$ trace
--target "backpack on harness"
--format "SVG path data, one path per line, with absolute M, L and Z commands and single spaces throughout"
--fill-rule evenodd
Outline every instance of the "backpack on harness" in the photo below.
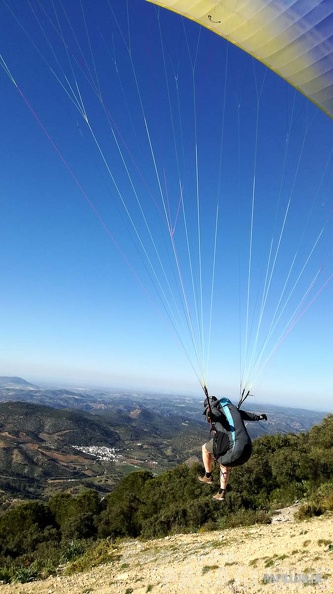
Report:
M 224 411 L 224 407 L 231 402 L 227 399 L 217 400 L 214 396 L 209 404 L 205 402 L 206 407 L 205 412 L 207 418 L 211 424 L 211 431 L 213 434 L 213 454 L 216 461 L 230 449 L 232 448 L 232 443 L 226 431 L 223 431 L 223 427 L 227 424 L 230 430 L 230 424 Z

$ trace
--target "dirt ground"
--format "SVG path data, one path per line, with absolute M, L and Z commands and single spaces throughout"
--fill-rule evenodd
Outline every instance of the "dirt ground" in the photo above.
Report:
M 119 560 L 96 568 L 87 573 L 78 574 L 70 577 L 62 576 L 28 584 L 0 585 L 0 594 L 145 594 L 149 592 L 168 594 L 219 594 L 223 593 L 246 594 L 262 593 L 269 594 L 280 591 L 284 594 L 293 593 L 333 592 L 333 513 L 299 523 L 294 520 L 295 506 L 277 512 L 271 525 L 259 525 L 212 532 L 173 536 L 147 542 L 132 540 L 124 541 L 119 547 Z

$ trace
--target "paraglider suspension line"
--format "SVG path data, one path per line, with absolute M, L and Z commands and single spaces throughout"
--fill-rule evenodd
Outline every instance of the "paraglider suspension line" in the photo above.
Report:
M 207 388 L 205 384 L 203 387 L 203 390 L 207 400 L 209 412 L 209 422 L 212 430 L 212 413 L 210 399 L 209 393 Z
M 208 19 L 213 23 L 218 24 L 222 22 L 219 20 L 217 21 L 213 20 L 212 15 L 208 15 Z
M 246 399 L 250 394 L 250 390 L 248 390 L 245 394 L 245 388 L 244 388 L 241 394 L 241 397 L 237 406 L 238 410 Z

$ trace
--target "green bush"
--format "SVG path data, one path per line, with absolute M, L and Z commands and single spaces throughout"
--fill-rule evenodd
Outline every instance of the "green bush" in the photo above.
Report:
M 62 527 L 62 536 L 63 540 L 72 540 L 87 539 L 94 538 L 97 533 L 97 528 L 95 522 L 95 515 L 91 513 L 83 513 L 75 516 L 71 518 L 67 518 Z
M 86 550 L 84 554 L 77 559 L 70 563 L 68 565 L 65 570 L 65 575 L 70 575 L 78 572 L 87 571 L 92 568 L 101 564 L 110 563 L 116 559 L 118 559 L 117 550 L 109 540 L 105 539 L 100 541 L 93 542 Z
M 75 560 L 80 557 L 85 553 L 88 545 L 81 541 L 77 541 L 73 540 L 63 545 L 62 550 L 61 557 L 60 559 L 61 563 L 67 563 Z
M 64 539 L 90 538 L 96 536 L 97 530 L 95 523 L 95 518 L 97 518 L 102 508 L 101 502 L 97 492 L 90 489 L 78 495 L 73 496 L 67 493 L 60 493 L 51 498 L 48 504 L 51 511 L 53 512 L 55 520 L 61 532 Z
M 253 510 L 246 510 L 242 509 L 229 516 L 223 516 L 218 523 L 218 528 L 222 529 L 229 528 L 233 528 L 241 526 L 247 526 L 257 524 L 271 524 L 271 518 L 270 514 L 266 512 L 261 510 L 257 511 Z
M 308 519 L 314 516 L 318 516 L 322 515 L 325 511 L 324 507 L 321 505 L 317 503 L 313 502 L 309 502 L 303 504 L 295 515 L 295 518 L 299 520 L 303 520 Z
M 0 518 L 0 556 L 9 556 L 14 558 L 36 549 L 39 543 L 58 538 L 54 515 L 46 504 L 36 502 L 22 504 L 5 512 Z
M 9 583 L 12 581 L 12 570 L 6 567 L 0 567 L 0 584 L 4 584 Z

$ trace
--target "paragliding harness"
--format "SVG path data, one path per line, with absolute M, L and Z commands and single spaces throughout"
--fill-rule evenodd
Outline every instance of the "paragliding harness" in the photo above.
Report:
M 233 421 L 228 406 L 230 404 L 230 400 L 226 398 L 219 400 L 214 396 L 210 397 L 206 386 L 203 387 L 206 396 L 204 413 L 206 416 L 210 424 L 210 430 L 213 440 L 213 453 L 215 464 L 217 463 L 219 458 L 225 454 L 229 450 L 233 448 L 235 444 L 235 435 Z M 228 435 L 224 431 L 220 431 L 216 428 L 215 423 L 220 422 L 225 419 L 228 421 L 231 431 L 231 443 Z M 238 410 L 250 394 L 250 389 L 246 393 L 245 389 L 241 392 L 241 397 L 237 406 Z M 212 410 L 211 402 L 214 402 L 214 414 Z
M 203 388 L 206 395 L 205 406 L 205 410 L 203 414 L 205 414 L 210 424 L 210 432 L 213 439 L 213 453 L 215 464 L 217 463 L 219 457 L 226 453 L 233 445 L 233 443 L 231 444 L 227 434 L 225 432 L 217 430 L 215 423 L 226 417 L 229 422 L 232 421 L 229 411 L 223 410 L 231 401 L 225 398 L 219 401 L 215 396 L 211 397 L 208 395 L 208 391 L 206 387 Z M 212 411 L 211 402 L 218 403 L 214 405 L 215 415 Z M 216 412 L 221 414 L 216 414 Z

